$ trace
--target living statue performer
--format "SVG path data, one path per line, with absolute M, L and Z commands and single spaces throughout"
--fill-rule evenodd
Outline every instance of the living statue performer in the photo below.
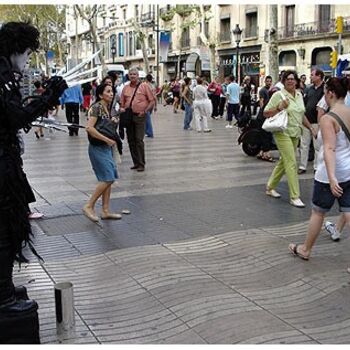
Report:
M 18 22 L 9 22 L 1 26 L 0 31 L 0 321 L 10 319 L 12 323 L 16 318 L 20 319 L 27 313 L 36 312 L 38 305 L 34 300 L 26 299 L 26 292 L 22 289 L 14 287 L 12 274 L 14 261 L 27 261 L 22 254 L 23 246 L 29 246 L 35 255 L 37 255 L 31 243 L 31 229 L 28 217 L 28 203 L 32 201 L 34 196 L 22 168 L 18 131 L 23 128 L 27 132 L 30 128 L 30 123 L 54 105 L 67 86 L 66 82 L 61 77 L 54 77 L 47 82 L 46 90 L 44 94 L 38 97 L 33 97 L 28 104 L 24 105 L 20 91 L 19 81 L 31 54 L 39 48 L 39 33 L 37 29 L 28 23 Z M 2 342 L 3 332 L 9 332 L 10 328 L 4 327 L 2 322 L 0 328 L 0 342 Z

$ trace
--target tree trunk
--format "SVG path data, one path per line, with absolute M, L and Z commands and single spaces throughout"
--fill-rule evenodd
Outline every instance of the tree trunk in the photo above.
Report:
M 211 80 L 214 80 L 214 78 L 217 74 L 216 65 L 216 53 L 215 46 L 209 46 L 209 50 L 210 66 L 210 70 Z
M 146 39 L 145 35 L 141 34 L 140 37 L 141 48 L 144 60 L 145 70 L 146 74 L 150 73 L 149 63 L 148 54 L 146 44 L 145 38 Z
M 35 60 L 35 66 L 38 71 L 40 67 L 39 60 L 39 55 L 36 51 L 34 54 Z
M 47 52 L 48 52 L 46 49 L 44 54 L 45 56 L 44 60 L 45 58 L 45 75 L 50 77 L 49 70 L 48 61 Z
M 63 61 L 62 46 L 59 33 L 56 33 L 57 46 L 58 56 L 58 62 L 60 67 L 62 67 L 64 63 Z
M 210 72 L 210 77 L 212 81 L 217 74 L 216 67 L 216 46 L 214 42 L 209 42 L 209 38 L 206 36 L 205 31 L 205 16 L 204 5 L 200 5 L 200 12 L 201 32 L 201 40 L 204 45 L 208 48 L 209 52 Z M 216 39 L 215 37 L 214 40 Z
M 271 76 L 274 83 L 278 81 L 279 72 L 278 51 L 278 38 L 277 34 L 278 30 L 278 5 L 269 5 L 270 23 L 269 47 L 269 67 L 268 71 Z
M 96 51 L 99 51 L 100 49 L 100 42 L 97 34 L 97 30 L 95 21 L 96 17 L 94 17 L 89 23 L 90 27 L 90 31 L 94 42 L 95 42 L 96 46 Z M 104 56 L 102 50 L 99 54 L 99 57 L 102 68 L 103 74 L 106 74 L 107 72 L 107 67 L 104 58 Z
M 79 43 L 78 28 L 78 14 L 79 13 L 75 12 L 75 38 L 74 53 L 75 63 L 77 66 L 78 62 L 78 47 Z

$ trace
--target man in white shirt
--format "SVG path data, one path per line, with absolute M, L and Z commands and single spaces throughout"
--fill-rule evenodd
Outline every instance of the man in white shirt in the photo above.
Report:
M 284 70 L 282 71 L 281 71 L 279 76 L 279 80 L 275 85 L 276 88 L 278 88 L 278 90 L 282 90 L 284 88 L 284 84 L 282 83 L 282 79 L 285 72 Z

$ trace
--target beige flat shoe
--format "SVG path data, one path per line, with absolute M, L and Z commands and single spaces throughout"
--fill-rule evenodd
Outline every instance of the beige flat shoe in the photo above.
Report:
M 122 217 L 122 215 L 117 213 L 110 213 L 106 214 L 101 214 L 101 219 L 104 220 L 120 220 Z
M 98 222 L 99 220 L 99 218 L 94 214 L 93 210 L 86 206 L 84 206 L 82 210 L 85 216 L 89 218 L 90 220 L 94 222 Z

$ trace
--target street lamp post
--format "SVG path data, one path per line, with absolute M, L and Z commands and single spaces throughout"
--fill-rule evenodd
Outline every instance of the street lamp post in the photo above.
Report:
M 112 61 L 114 65 L 115 62 L 116 48 L 117 47 L 113 46 L 111 47 Z
M 239 24 L 236 24 L 236 26 L 234 30 L 232 30 L 236 44 L 236 77 L 238 84 L 240 84 L 239 77 L 238 79 L 239 65 L 239 44 L 241 40 L 242 31 L 239 26 Z
M 67 73 L 69 69 L 68 60 L 68 58 L 69 54 L 68 47 L 64 54 L 65 56 L 65 69 Z

